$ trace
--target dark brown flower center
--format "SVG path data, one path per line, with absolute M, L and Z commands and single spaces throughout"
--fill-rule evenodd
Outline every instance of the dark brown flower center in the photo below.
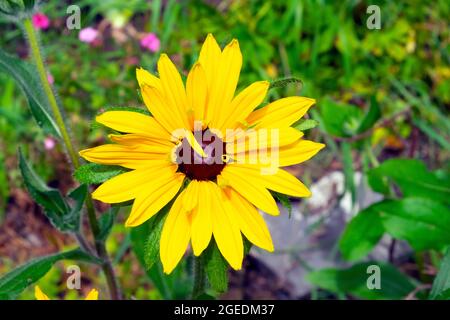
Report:
M 197 131 L 193 133 L 196 140 L 204 151 L 205 155 L 203 156 L 197 153 L 188 142 L 186 138 L 184 138 L 179 146 L 176 150 L 176 160 L 179 165 L 178 170 L 186 174 L 190 179 L 203 180 L 214 180 L 222 171 L 226 164 L 224 160 L 224 154 L 226 146 L 224 142 L 215 134 L 208 129 L 201 131 Z

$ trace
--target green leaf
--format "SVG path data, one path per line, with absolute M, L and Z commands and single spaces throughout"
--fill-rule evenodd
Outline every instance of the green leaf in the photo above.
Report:
M 382 179 L 391 179 L 394 183 L 398 185 L 404 196 L 409 197 L 422 197 L 436 200 L 450 205 L 450 179 L 441 178 L 435 173 L 428 171 L 424 163 L 418 160 L 412 159 L 391 159 L 384 162 L 378 167 L 368 172 L 369 182 L 371 186 L 375 191 L 388 194 L 387 181 Z
M 83 184 L 71 191 L 68 195 L 68 197 L 74 200 L 74 203 L 70 210 L 61 217 L 60 225 L 58 226 L 61 231 L 78 231 L 80 224 L 81 214 L 84 202 L 86 198 L 88 191 L 87 185 Z
M 325 99 L 321 104 L 320 112 L 322 121 L 327 132 L 332 135 L 340 137 L 349 137 L 356 133 L 357 127 L 359 126 L 360 120 L 362 116 L 362 111 L 358 108 L 352 105 L 339 103 L 333 101 L 329 99 Z
M 445 255 L 441 262 L 440 268 L 438 273 L 434 280 L 429 299 L 450 299 L 450 246 L 447 250 Z
M 97 184 L 102 183 L 120 174 L 129 171 L 123 167 L 115 166 L 104 165 L 93 163 L 89 163 L 79 167 L 75 172 L 74 176 L 79 183 L 93 184 Z
M 271 190 L 270 192 L 275 199 L 280 202 L 282 206 L 288 210 L 288 215 L 290 219 L 292 212 L 292 205 L 290 200 L 288 196 L 284 194 L 276 192 Z
M 291 78 L 286 78 L 277 80 L 270 83 L 269 90 L 275 88 L 282 88 L 287 86 L 291 84 L 294 84 L 300 87 L 304 86 L 303 85 L 303 83 L 300 79 L 293 77 L 289 77 Z
M 366 208 L 355 216 L 346 227 L 339 242 L 339 247 L 342 254 L 345 259 L 354 261 L 364 257 L 371 251 L 374 246 L 378 243 L 385 231 L 380 218 L 378 211 L 373 209 L 377 205 Z
M 99 115 L 109 111 L 126 111 L 135 112 L 147 115 L 151 115 L 149 111 L 146 109 L 138 107 L 124 106 L 110 106 L 102 109 L 102 111 L 98 113 Z
M 398 201 L 390 200 L 384 201 L 376 205 L 374 210 L 378 211 L 385 229 L 389 234 L 395 238 L 405 240 L 417 251 L 432 249 L 441 249 L 450 243 L 450 210 L 448 207 L 430 199 L 420 198 L 406 198 Z
M 84 261 L 86 262 L 100 264 L 100 260 L 78 249 L 73 250 L 48 256 L 38 258 L 24 264 L 4 275 L 0 279 L 0 299 L 13 299 L 22 292 L 25 288 L 34 283 L 44 276 L 56 262 L 67 259 L 70 260 Z
M 19 150 L 19 166 L 25 185 L 31 196 L 38 204 L 42 206 L 47 216 L 55 227 L 64 229 L 63 217 L 70 212 L 70 208 L 61 194 L 58 190 L 47 186 L 28 164 L 24 158 L 20 148 Z
M 120 208 L 118 207 L 111 207 L 106 213 L 102 214 L 100 218 L 99 219 L 99 225 L 100 231 L 97 237 L 97 239 L 101 241 L 105 241 L 110 233 L 114 223 L 116 215 Z
M 227 291 L 228 287 L 228 264 L 220 252 L 214 240 L 212 240 L 208 247 L 202 255 L 205 266 L 206 273 L 210 284 L 212 288 L 216 291 L 220 293 Z
M 414 290 L 415 286 L 411 279 L 399 271 L 392 265 L 379 262 L 368 262 L 355 265 L 347 269 L 324 269 L 312 272 L 307 275 L 307 280 L 314 285 L 337 294 L 348 294 L 355 297 L 365 299 L 401 299 L 407 296 L 410 292 Z M 369 289 L 368 285 L 368 281 L 372 274 L 367 268 L 372 265 L 380 267 L 380 289 Z
M 301 119 L 300 121 L 293 125 L 295 126 L 292 126 L 298 130 L 303 131 L 305 131 L 314 128 L 319 125 L 319 122 L 317 120 L 309 119 Z
M 36 75 L 38 74 L 31 65 L 4 52 L 5 51 L 0 50 L 0 71 L 3 71 L 10 75 L 19 85 L 23 90 L 28 100 L 29 106 L 32 114 L 39 126 L 48 134 L 61 138 L 61 134 L 59 128 L 53 118 L 49 107 L 47 99 L 43 91 L 39 80 Z
M 166 216 L 167 211 L 158 213 L 156 217 L 152 219 L 151 224 L 149 228 L 149 232 L 145 246 L 144 251 L 144 258 L 145 264 L 147 269 L 150 269 L 159 258 L 160 241 L 162 228 L 164 224 Z
M 369 110 L 364 117 L 360 123 L 358 129 L 357 127 L 356 133 L 361 133 L 366 131 L 369 129 L 380 119 L 381 115 L 381 111 L 378 103 L 375 96 L 372 96 Z

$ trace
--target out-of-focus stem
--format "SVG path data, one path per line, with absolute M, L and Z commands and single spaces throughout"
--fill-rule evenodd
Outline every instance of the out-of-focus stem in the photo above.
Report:
M 23 25 L 29 44 L 32 56 L 38 72 L 44 91 L 46 95 L 56 122 L 58 126 L 66 149 L 73 166 L 76 170 L 80 165 L 79 158 L 72 143 L 65 123 L 63 119 L 62 114 L 53 91 L 48 81 L 47 74 L 40 48 L 37 35 L 30 18 L 23 20 Z M 91 195 L 89 193 L 85 201 L 90 227 L 95 240 L 95 245 L 98 256 L 103 260 L 102 269 L 105 275 L 112 299 L 116 300 L 123 298 L 110 260 L 106 250 L 105 243 L 97 240 L 100 230 L 95 211 Z M 86 243 L 81 242 L 79 245 L 86 246 Z
M 66 148 L 73 165 L 76 169 L 79 165 L 79 160 L 78 156 L 75 152 L 68 132 L 60 110 L 57 103 L 55 96 L 49 83 L 47 78 L 47 74 L 40 49 L 37 36 L 30 19 L 25 19 L 23 23 L 24 27 L 26 33 L 28 38 L 32 56 L 34 60 L 43 88 L 47 97 L 53 114 L 56 122 L 61 132 L 62 137 Z

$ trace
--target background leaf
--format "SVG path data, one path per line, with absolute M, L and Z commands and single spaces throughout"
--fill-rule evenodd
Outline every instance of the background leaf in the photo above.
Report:
M 44 276 L 56 262 L 64 259 L 82 261 L 99 264 L 101 261 L 94 257 L 87 254 L 79 249 L 74 250 L 60 253 L 35 259 L 23 265 L 4 275 L 0 279 L 0 299 L 13 299 L 25 289 L 25 288 L 34 283 Z
M 369 129 L 380 119 L 381 115 L 381 111 L 378 103 L 375 96 L 372 96 L 370 102 L 370 106 L 368 111 L 365 115 L 356 131 L 356 133 L 361 133 L 366 131 Z
M 450 249 L 448 247 L 445 255 L 441 262 L 440 268 L 438 274 L 434 280 L 430 295 L 430 299 L 450 299 Z
M 375 191 L 383 193 L 388 193 L 387 186 L 387 181 L 382 179 L 389 179 L 398 185 L 404 196 L 411 197 L 422 197 L 436 200 L 445 203 L 450 204 L 450 179 L 445 179 L 438 177 L 435 173 L 428 171 L 424 163 L 419 160 L 411 159 L 391 159 L 384 162 L 378 167 L 369 171 L 368 175 L 370 185 Z
M 61 134 L 59 128 L 53 118 L 46 98 L 40 85 L 39 79 L 36 77 L 37 72 L 31 68 L 34 68 L 27 63 L 21 60 L 11 56 L 0 49 L 0 69 L 13 77 L 23 90 L 27 97 L 31 113 L 40 127 L 48 134 L 61 138 Z
M 380 240 L 385 231 L 385 230 L 378 212 L 375 206 L 371 206 L 365 209 L 356 215 L 346 227 L 339 242 L 339 247 L 342 254 L 345 259 L 354 261 L 365 257 Z
M 406 276 L 391 265 L 379 262 L 367 262 L 354 265 L 347 269 L 324 269 L 312 272 L 307 275 L 307 279 L 313 284 L 323 289 L 339 294 L 348 294 L 358 298 L 367 299 L 401 299 L 406 297 L 415 287 L 411 279 Z M 367 268 L 372 265 L 380 266 L 381 275 L 380 273 L 381 289 L 369 289 L 367 285 L 367 280 L 371 274 L 367 272 Z

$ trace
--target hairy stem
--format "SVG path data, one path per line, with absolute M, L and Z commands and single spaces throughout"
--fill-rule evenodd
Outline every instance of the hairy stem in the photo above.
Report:
M 192 299 L 195 299 L 205 292 L 206 280 L 206 276 L 204 267 L 202 262 L 201 257 L 194 257 L 194 282 L 192 294 Z
M 56 122 L 60 130 L 64 144 L 72 164 L 75 169 L 80 166 L 79 158 L 72 143 L 70 136 L 54 93 L 47 78 L 47 73 L 39 44 L 37 35 L 30 18 L 23 20 L 23 26 L 28 39 L 32 57 L 36 66 L 42 85 Z M 102 241 L 95 240 L 95 245 L 98 256 L 103 260 L 102 269 L 106 278 L 112 300 L 121 299 L 122 295 L 110 260 L 106 250 L 105 243 Z M 97 220 L 91 195 L 89 194 L 86 200 L 86 206 L 89 223 L 94 238 L 97 239 L 100 232 L 99 224 Z M 84 242 L 79 244 L 86 245 Z

